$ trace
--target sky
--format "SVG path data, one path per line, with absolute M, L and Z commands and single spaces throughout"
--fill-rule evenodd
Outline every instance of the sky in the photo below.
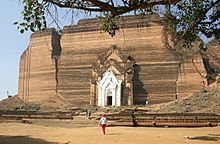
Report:
M 27 48 L 30 41 L 30 36 L 32 32 L 28 31 L 23 34 L 21 34 L 16 25 L 13 25 L 14 22 L 21 22 L 22 20 L 22 14 L 21 16 L 22 8 L 22 4 L 17 0 L 5 0 L 1 2 L 0 17 L 0 51 L 1 49 L 0 56 L 0 100 L 4 99 L 8 97 L 8 94 L 12 96 L 17 94 L 18 90 L 19 65 L 20 56 L 25 50 Z M 81 18 L 88 18 L 88 15 L 75 15 L 74 17 L 75 21 L 69 19 L 64 16 L 67 12 L 67 10 L 64 10 L 60 12 L 60 16 L 58 17 L 62 17 L 62 21 L 57 22 L 61 28 L 61 30 L 64 25 L 76 24 L 80 17 Z M 50 21 L 52 21 L 49 17 L 48 19 L 48 26 L 58 28 L 55 24 L 51 24 Z
M 30 39 L 31 32 L 26 32 L 25 34 L 21 34 L 17 29 L 15 25 L 12 24 L 16 21 L 22 20 L 22 16 L 21 13 L 22 9 L 21 5 L 18 0 L 5 0 L 1 2 L 0 17 L 1 22 L 0 23 L 0 51 L 1 49 L 0 56 L 0 100 L 7 98 L 7 90 L 9 95 L 16 95 L 18 90 L 19 62 L 20 57 L 23 52 L 27 47 Z

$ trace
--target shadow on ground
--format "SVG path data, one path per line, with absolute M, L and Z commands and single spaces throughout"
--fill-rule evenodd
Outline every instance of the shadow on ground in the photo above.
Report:
M 190 140 L 198 140 L 211 141 L 219 141 L 220 139 L 220 135 L 218 134 L 210 134 L 207 136 L 201 136 L 191 137 Z
M 28 136 L 12 136 L 0 135 L 0 144 L 60 144 L 57 142 L 49 142 L 42 139 L 36 138 L 31 138 Z

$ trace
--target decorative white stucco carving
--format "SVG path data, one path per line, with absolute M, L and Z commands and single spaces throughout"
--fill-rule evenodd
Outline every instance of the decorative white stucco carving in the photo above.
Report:
M 103 74 L 103 78 L 101 80 L 97 82 L 98 88 L 98 106 L 106 106 L 110 103 L 113 106 L 121 106 L 121 85 L 122 81 L 117 79 L 115 75 L 111 72 L 106 72 Z M 109 99 L 108 98 L 108 97 L 113 97 Z M 111 100 L 111 102 L 107 101 L 110 100 Z
M 114 45 L 105 53 L 100 54 L 96 63 L 94 63 L 92 71 L 91 79 L 90 94 L 90 105 L 107 106 L 116 106 L 129 105 L 133 105 L 133 80 L 134 68 L 135 60 L 130 55 L 126 53 L 121 49 Z

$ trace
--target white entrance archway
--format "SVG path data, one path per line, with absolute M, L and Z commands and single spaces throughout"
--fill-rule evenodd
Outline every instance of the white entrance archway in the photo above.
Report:
M 101 80 L 97 82 L 98 86 L 98 106 L 109 106 L 107 105 L 116 106 L 121 106 L 121 85 L 122 81 L 117 79 L 115 75 L 111 72 L 105 72 L 102 79 Z

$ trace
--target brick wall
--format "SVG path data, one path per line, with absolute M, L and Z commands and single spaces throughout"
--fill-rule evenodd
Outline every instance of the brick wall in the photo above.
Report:
M 29 46 L 26 50 L 22 55 L 20 59 L 19 79 L 19 83 L 18 94 L 21 99 L 28 102 L 33 102 L 42 100 L 54 95 L 56 90 L 56 82 L 55 75 L 56 77 L 55 61 L 53 57 L 53 52 L 56 44 L 53 44 L 53 41 L 59 41 L 59 39 L 57 39 L 56 32 L 52 29 L 48 29 L 47 31 L 43 32 L 39 32 L 32 34 Z
M 90 78 L 92 70 L 92 66 L 98 59 L 98 54 L 107 52 L 111 45 L 116 45 L 129 54 L 136 60 L 134 82 L 134 104 L 145 104 L 146 99 L 151 104 L 172 101 L 177 97 L 185 96 L 197 91 L 203 87 L 202 79 L 196 71 L 194 66 L 190 62 L 190 58 L 185 64 L 185 76 L 182 76 L 180 64 L 180 59 L 173 54 L 169 49 L 165 48 L 163 40 L 163 30 L 162 21 L 159 17 L 153 16 L 144 20 L 138 20 L 133 17 L 127 17 L 125 21 L 119 21 L 121 29 L 117 31 L 115 36 L 111 37 L 109 34 L 100 32 L 99 29 L 100 24 L 96 19 L 86 20 L 81 20 L 77 25 L 64 27 L 61 37 L 52 38 L 56 36 L 52 31 L 49 35 L 39 34 L 32 37 L 29 47 L 21 57 L 20 64 L 19 93 L 19 97 L 30 101 L 34 101 L 44 99 L 55 94 L 57 89 L 58 94 L 67 100 L 77 105 L 89 104 L 90 98 Z M 61 50 L 56 64 L 54 59 L 51 59 L 51 50 L 55 47 L 59 46 L 60 43 Z M 200 55 L 196 55 L 195 62 L 204 75 L 206 74 Z M 28 94 L 26 94 L 27 86 L 28 84 Z M 28 63 L 30 63 L 30 68 L 27 67 Z M 32 60 L 27 60 L 29 56 Z

